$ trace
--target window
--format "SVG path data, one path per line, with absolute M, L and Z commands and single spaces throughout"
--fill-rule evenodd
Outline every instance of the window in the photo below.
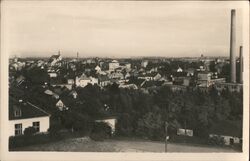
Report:
M 40 132 L 40 122 L 33 122 L 33 126 L 36 131 L 36 132 Z
M 22 124 L 15 124 L 15 135 L 21 135 L 22 133 Z
M 14 117 L 21 117 L 21 109 L 19 108 L 15 108 L 14 111 Z

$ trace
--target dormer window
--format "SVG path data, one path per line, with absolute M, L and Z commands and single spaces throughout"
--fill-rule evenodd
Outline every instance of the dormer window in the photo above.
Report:
M 14 117 L 21 117 L 22 113 L 21 114 L 21 109 L 19 108 L 15 108 L 14 111 Z

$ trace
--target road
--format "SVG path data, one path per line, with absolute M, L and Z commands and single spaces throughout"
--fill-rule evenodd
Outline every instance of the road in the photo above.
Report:
M 26 147 L 23 147 L 15 149 L 15 151 L 60 151 L 83 152 L 164 152 L 165 150 L 165 146 L 164 142 L 151 141 L 139 140 L 118 140 L 110 139 L 103 141 L 95 141 L 91 140 L 88 138 L 79 138 L 75 139 L 70 139 L 48 144 L 35 145 Z M 168 152 L 224 152 L 238 152 L 230 148 L 227 148 L 197 145 L 185 144 L 181 144 L 169 143 L 168 146 Z

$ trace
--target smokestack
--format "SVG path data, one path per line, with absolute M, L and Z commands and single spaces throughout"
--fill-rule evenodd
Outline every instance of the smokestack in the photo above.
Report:
M 243 83 L 243 55 L 242 51 L 243 53 L 242 48 L 244 47 L 240 46 L 240 52 L 239 56 L 240 60 L 240 74 L 239 72 L 240 76 L 240 83 Z
M 230 60 L 231 76 L 230 74 L 231 81 L 232 83 L 236 83 L 236 13 L 235 9 L 232 9 L 231 12 L 231 22 L 230 39 Z

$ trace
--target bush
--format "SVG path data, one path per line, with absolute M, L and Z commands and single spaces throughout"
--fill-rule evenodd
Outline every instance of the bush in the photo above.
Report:
M 47 131 L 49 131 L 49 135 L 52 139 L 55 138 L 61 138 L 62 137 L 60 133 L 61 127 L 59 126 L 50 126 L 49 130 Z
M 56 141 L 56 139 L 50 139 L 52 138 L 48 136 L 50 135 L 44 134 L 39 134 L 35 135 L 32 135 L 28 137 L 24 135 L 17 136 L 13 136 L 9 138 L 9 148 L 11 149 L 19 147 L 28 146 L 37 144 L 41 144 L 48 143 L 54 141 Z
M 127 113 L 123 114 L 119 117 L 119 118 L 116 125 L 116 135 L 123 136 L 132 136 L 133 134 L 134 127 L 133 126 L 133 117 Z
M 145 114 L 142 119 L 139 119 L 137 123 L 138 125 L 137 130 L 136 128 L 136 133 L 138 136 L 145 137 L 150 138 L 148 139 L 156 141 L 163 140 L 165 137 L 165 128 L 164 123 L 161 117 L 160 113 L 152 112 L 148 112 L 150 113 Z
M 36 133 L 36 129 L 34 127 L 30 126 L 30 127 L 25 128 L 24 133 L 25 136 L 30 136 Z
M 90 138 L 96 141 L 103 141 L 105 139 L 109 138 L 111 135 L 111 127 L 107 124 L 103 122 L 97 122 L 95 123 L 94 124 L 94 125 L 90 135 Z
M 216 145 L 223 146 L 225 143 L 223 138 L 219 136 L 212 136 L 214 137 L 210 137 L 208 140 L 208 143 L 212 145 Z

